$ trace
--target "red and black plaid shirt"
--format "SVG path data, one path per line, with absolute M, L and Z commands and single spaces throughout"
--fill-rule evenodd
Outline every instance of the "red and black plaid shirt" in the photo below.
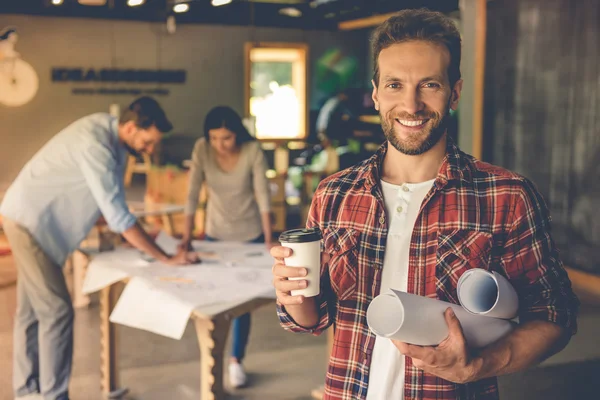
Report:
M 469 268 L 480 268 L 496 271 L 507 277 L 518 292 L 520 302 L 519 315 L 521 323 L 533 320 L 551 321 L 575 333 L 578 303 L 550 235 L 550 219 L 546 204 L 532 183 L 522 176 L 477 160 L 461 151 L 448 139 L 447 153 L 434 184 L 423 202 L 411 239 L 409 261 L 408 292 L 458 304 L 456 289 L 458 278 Z M 278 314 L 283 327 L 289 331 L 319 334 L 333 323 L 335 327 L 334 343 L 326 378 L 325 399 L 365 399 L 369 380 L 369 370 L 375 338 L 367 326 L 366 311 L 372 299 L 379 294 L 388 226 L 388 219 L 380 185 L 381 167 L 387 148 L 384 144 L 372 158 L 323 180 L 313 198 L 307 226 L 318 226 L 323 232 L 323 251 L 332 255 L 330 262 L 321 270 L 320 319 L 316 327 L 308 329 L 296 324 L 283 307 L 278 305 Z M 496 377 L 464 385 L 459 385 L 417 370 L 407 357 L 405 377 L 405 399 L 433 400 L 446 399 L 498 399 Z

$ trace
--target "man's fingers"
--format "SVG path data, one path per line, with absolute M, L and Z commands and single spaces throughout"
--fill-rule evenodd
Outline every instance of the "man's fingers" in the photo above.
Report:
M 418 359 L 414 358 L 412 358 L 412 360 L 413 366 L 419 369 L 423 370 L 426 365 L 424 362 Z
M 393 343 L 397 348 L 400 352 L 401 354 L 406 355 L 406 354 L 408 351 L 408 345 L 407 343 L 395 340 L 392 340 Z
M 278 263 L 273 266 L 273 274 L 278 277 L 285 278 L 296 278 L 305 277 L 308 271 L 302 267 L 288 267 L 283 264 Z
M 186 258 L 189 263 L 198 263 L 202 260 L 194 253 L 188 253 L 187 257 Z
M 285 305 L 298 305 L 303 303 L 304 301 L 304 296 L 301 295 L 295 296 L 282 292 L 277 291 L 276 294 L 277 294 L 277 298 L 280 304 Z
M 426 359 L 431 353 L 435 351 L 433 347 L 413 345 L 394 340 L 393 342 L 402 354 L 408 357 L 415 358 L 422 360 Z
M 296 305 L 304 303 L 304 296 L 293 296 L 289 293 L 293 290 L 303 289 L 308 286 L 308 282 L 303 279 L 296 279 L 306 277 L 308 273 L 307 268 L 301 267 L 287 267 L 284 259 L 292 255 L 292 249 L 281 246 L 274 246 L 270 249 L 270 253 L 276 262 L 273 266 L 272 271 L 274 276 L 273 283 L 279 303 L 283 305 Z
M 450 306 L 445 311 L 444 316 L 449 329 L 449 338 L 454 338 L 463 342 L 465 342 L 464 334 L 460 322 L 456 316 L 454 312 Z
M 288 293 L 294 290 L 304 289 L 308 286 L 308 282 L 305 280 L 290 280 L 280 279 L 274 278 L 274 285 L 277 291 Z
M 284 258 L 288 257 L 292 255 L 292 250 L 289 248 L 281 246 L 275 246 L 270 249 L 270 253 L 272 257 L 276 259 L 280 258 Z

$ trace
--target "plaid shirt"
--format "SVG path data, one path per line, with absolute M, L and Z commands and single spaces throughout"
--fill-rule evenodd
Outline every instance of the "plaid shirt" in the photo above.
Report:
M 448 138 L 447 153 L 432 188 L 423 201 L 412 235 L 409 258 L 408 292 L 458 304 L 456 288 L 458 279 L 467 269 L 476 268 L 497 271 L 508 278 L 518 293 L 520 302 L 519 315 L 521 323 L 533 320 L 551 321 L 575 333 L 578 303 L 550 235 L 550 218 L 544 201 L 531 182 L 519 175 L 477 160 L 461 151 Z M 370 159 L 321 181 L 313 199 L 307 225 L 320 227 L 323 233 L 323 250 L 333 256 L 321 272 L 320 317 L 318 325 L 310 329 L 297 325 L 282 305 L 278 305 L 278 314 L 283 328 L 295 332 L 308 332 L 318 335 L 333 323 L 335 327 L 334 343 L 326 378 L 325 399 L 365 399 L 369 380 L 369 370 L 375 338 L 367 326 L 366 311 L 372 299 L 379 294 L 389 218 L 386 214 L 380 183 L 381 167 L 387 148 L 385 144 Z M 405 399 L 498 399 L 497 379 L 491 378 L 463 385 L 453 383 L 416 369 L 407 356 L 405 375 Z

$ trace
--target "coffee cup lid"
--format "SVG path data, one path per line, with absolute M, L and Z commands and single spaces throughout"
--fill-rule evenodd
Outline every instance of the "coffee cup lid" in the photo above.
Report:
M 320 229 L 315 227 L 316 228 L 297 229 L 289 230 L 282 233 L 279 237 L 279 241 L 283 243 L 303 243 L 308 242 L 319 241 L 322 237 Z

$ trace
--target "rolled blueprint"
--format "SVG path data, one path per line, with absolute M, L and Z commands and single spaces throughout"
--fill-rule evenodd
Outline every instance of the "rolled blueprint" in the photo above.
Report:
M 491 272 L 481 269 L 472 269 L 465 272 L 460 278 L 457 284 L 457 289 L 458 299 L 463 308 L 473 314 L 483 315 L 496 318 L 511 319 L 517 316 L 518 308 L 518 297 L 516 291 L 506 278 L 495 272 Z
M 453 309 L 461 324 L 468 345 L 472 348 L 481 348 L 496 341 L 511 331 L 514 326 L 512 322 L 506 320 L 474 315 L 466 311 L 459 305 L 390 289 L 373 299 L 367 310 L 367 323 L 372 332 L 379 336 L 422 346 L 434 346 L 442 342 L 448 335 L 448 327 L 443 313 L 449 306 Z

